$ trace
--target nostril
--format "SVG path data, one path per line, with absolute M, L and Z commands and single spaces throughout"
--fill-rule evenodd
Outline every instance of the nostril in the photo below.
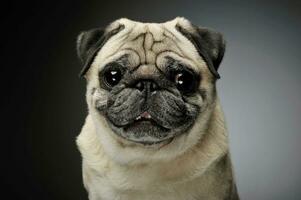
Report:
M 135 86 L 135 88 L 136 88 L 141 91 L 145 90 L 144 89 L 144 84 L 142 82 L 138 82 Z
M 150 85 L 150 92 L 154 92 L 154 91 L 158 90 L 159 87 L 158 86 L 155 82 L 151 82 Z
M 159 88 L 159 87 L 155 82 L 148 80 L 142 80 L 140 81 L 139 81 L 134 84 L 134 88 L 135 88 L 142 92 L 145 90 L 145 91 L 153 93 L 154 92 L 158 90 Z

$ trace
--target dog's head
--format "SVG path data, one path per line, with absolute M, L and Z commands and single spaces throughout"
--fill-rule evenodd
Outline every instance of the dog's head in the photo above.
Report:
M 78 36 L 77 47 L 78 54 L 84 65 L 81 73 L 87 80 L 87 101 L 90 114 L 93 120 L 98 134 L 105 150 L 116 160 L 127 162 L 139 159 L 143 160 L 151 158 L 169 158 L 183 152 L 197 142 L 200 138 L 208 120 L 216 99 L 215 81 L 220 77 L 217 71 L 225 50 L 225 45 L 221 34 L 208 29 L 194 26 L 187 20 L 183 18 L 177 18 L 165 23 L 142 23 L 124 19 L 117 20 L 104 29 L 95 29 L 84 32 Z

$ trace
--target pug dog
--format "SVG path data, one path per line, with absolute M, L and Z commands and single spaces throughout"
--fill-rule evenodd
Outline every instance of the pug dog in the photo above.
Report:
M 233 174 L 229 151 L 227 131 L 223 113 L 216 90 L 216 82 L 220 77 L 218 70 L 225 51 L 225 42 L 221 34 L 207 28 L 195 26 L 185 18 L 178 17 L 164 23 L 142 23 L 123 18 L 113 22 L 104 29 L 98 28 L 83 32 L 78 36 L 77 45 L 78 56 L 84 64 L 80 75 L 87 79 L 87 87 L 86 98 L 88 106 L 88 115 L 76 142 L 82 156 L 83 181 L 90 200 L 235 200 L 239 199 Z

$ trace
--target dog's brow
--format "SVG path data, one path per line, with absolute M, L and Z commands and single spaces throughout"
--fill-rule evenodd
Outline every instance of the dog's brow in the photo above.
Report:
M 181 69 L 186 68 L 194 72 L 196 71 L 188 64 L 180 60 L 174 58 L 170 56 L 169 56 L 164 57 L 168 60 L 167 61 L 165 65 L 165 67 L 170 67 L 176 69 Z
M 125 66 L 129 65 L 129 61 L 128 60 L 129 54 L 124 54 L 122 55 L 118 58 L 109 63 L 117 63 L 123 65 L 121 66 Z

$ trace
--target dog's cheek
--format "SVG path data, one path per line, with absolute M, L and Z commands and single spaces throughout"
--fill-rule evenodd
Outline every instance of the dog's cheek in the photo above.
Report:
M 215 101 L 217 97 L 216 88 L 215 84 L 214 83 L 210 85 L 209 86 L 209 87 L 202 89 L 206 91 L 206 93 L 204 101 L 208 107 L 209 106 L 212 105 Z
M 196 93 L 195 95 L 187 97 L 184 96 L 183 98 L 186 103 L 186 104 L 195 105 L 199 107 L 202 107 L 204 103 L 204 99 L 200 93 Z
M 214 81 L 209 77 L 203 74 L 203 77 L 200 83 L 198 88 L 197 93 L 194 98 L 190 98 L 193 103 L 194 104 L 199 105 L 201 109 L 200 108 L 200 112 L 202 112 L 209 108 L 207 107 L 211 105 L 215 102 L 216 96 L 216 90 L 215 81 Z
M 107 101 L 108 92 L 102 89 L 95 87 L 90 87 L 92 88 L 88 88 L 86 96 L 87 100 L 87 103 L 90 110 L 93 109 L 100 111 L 104 111 L 106 109 Z

